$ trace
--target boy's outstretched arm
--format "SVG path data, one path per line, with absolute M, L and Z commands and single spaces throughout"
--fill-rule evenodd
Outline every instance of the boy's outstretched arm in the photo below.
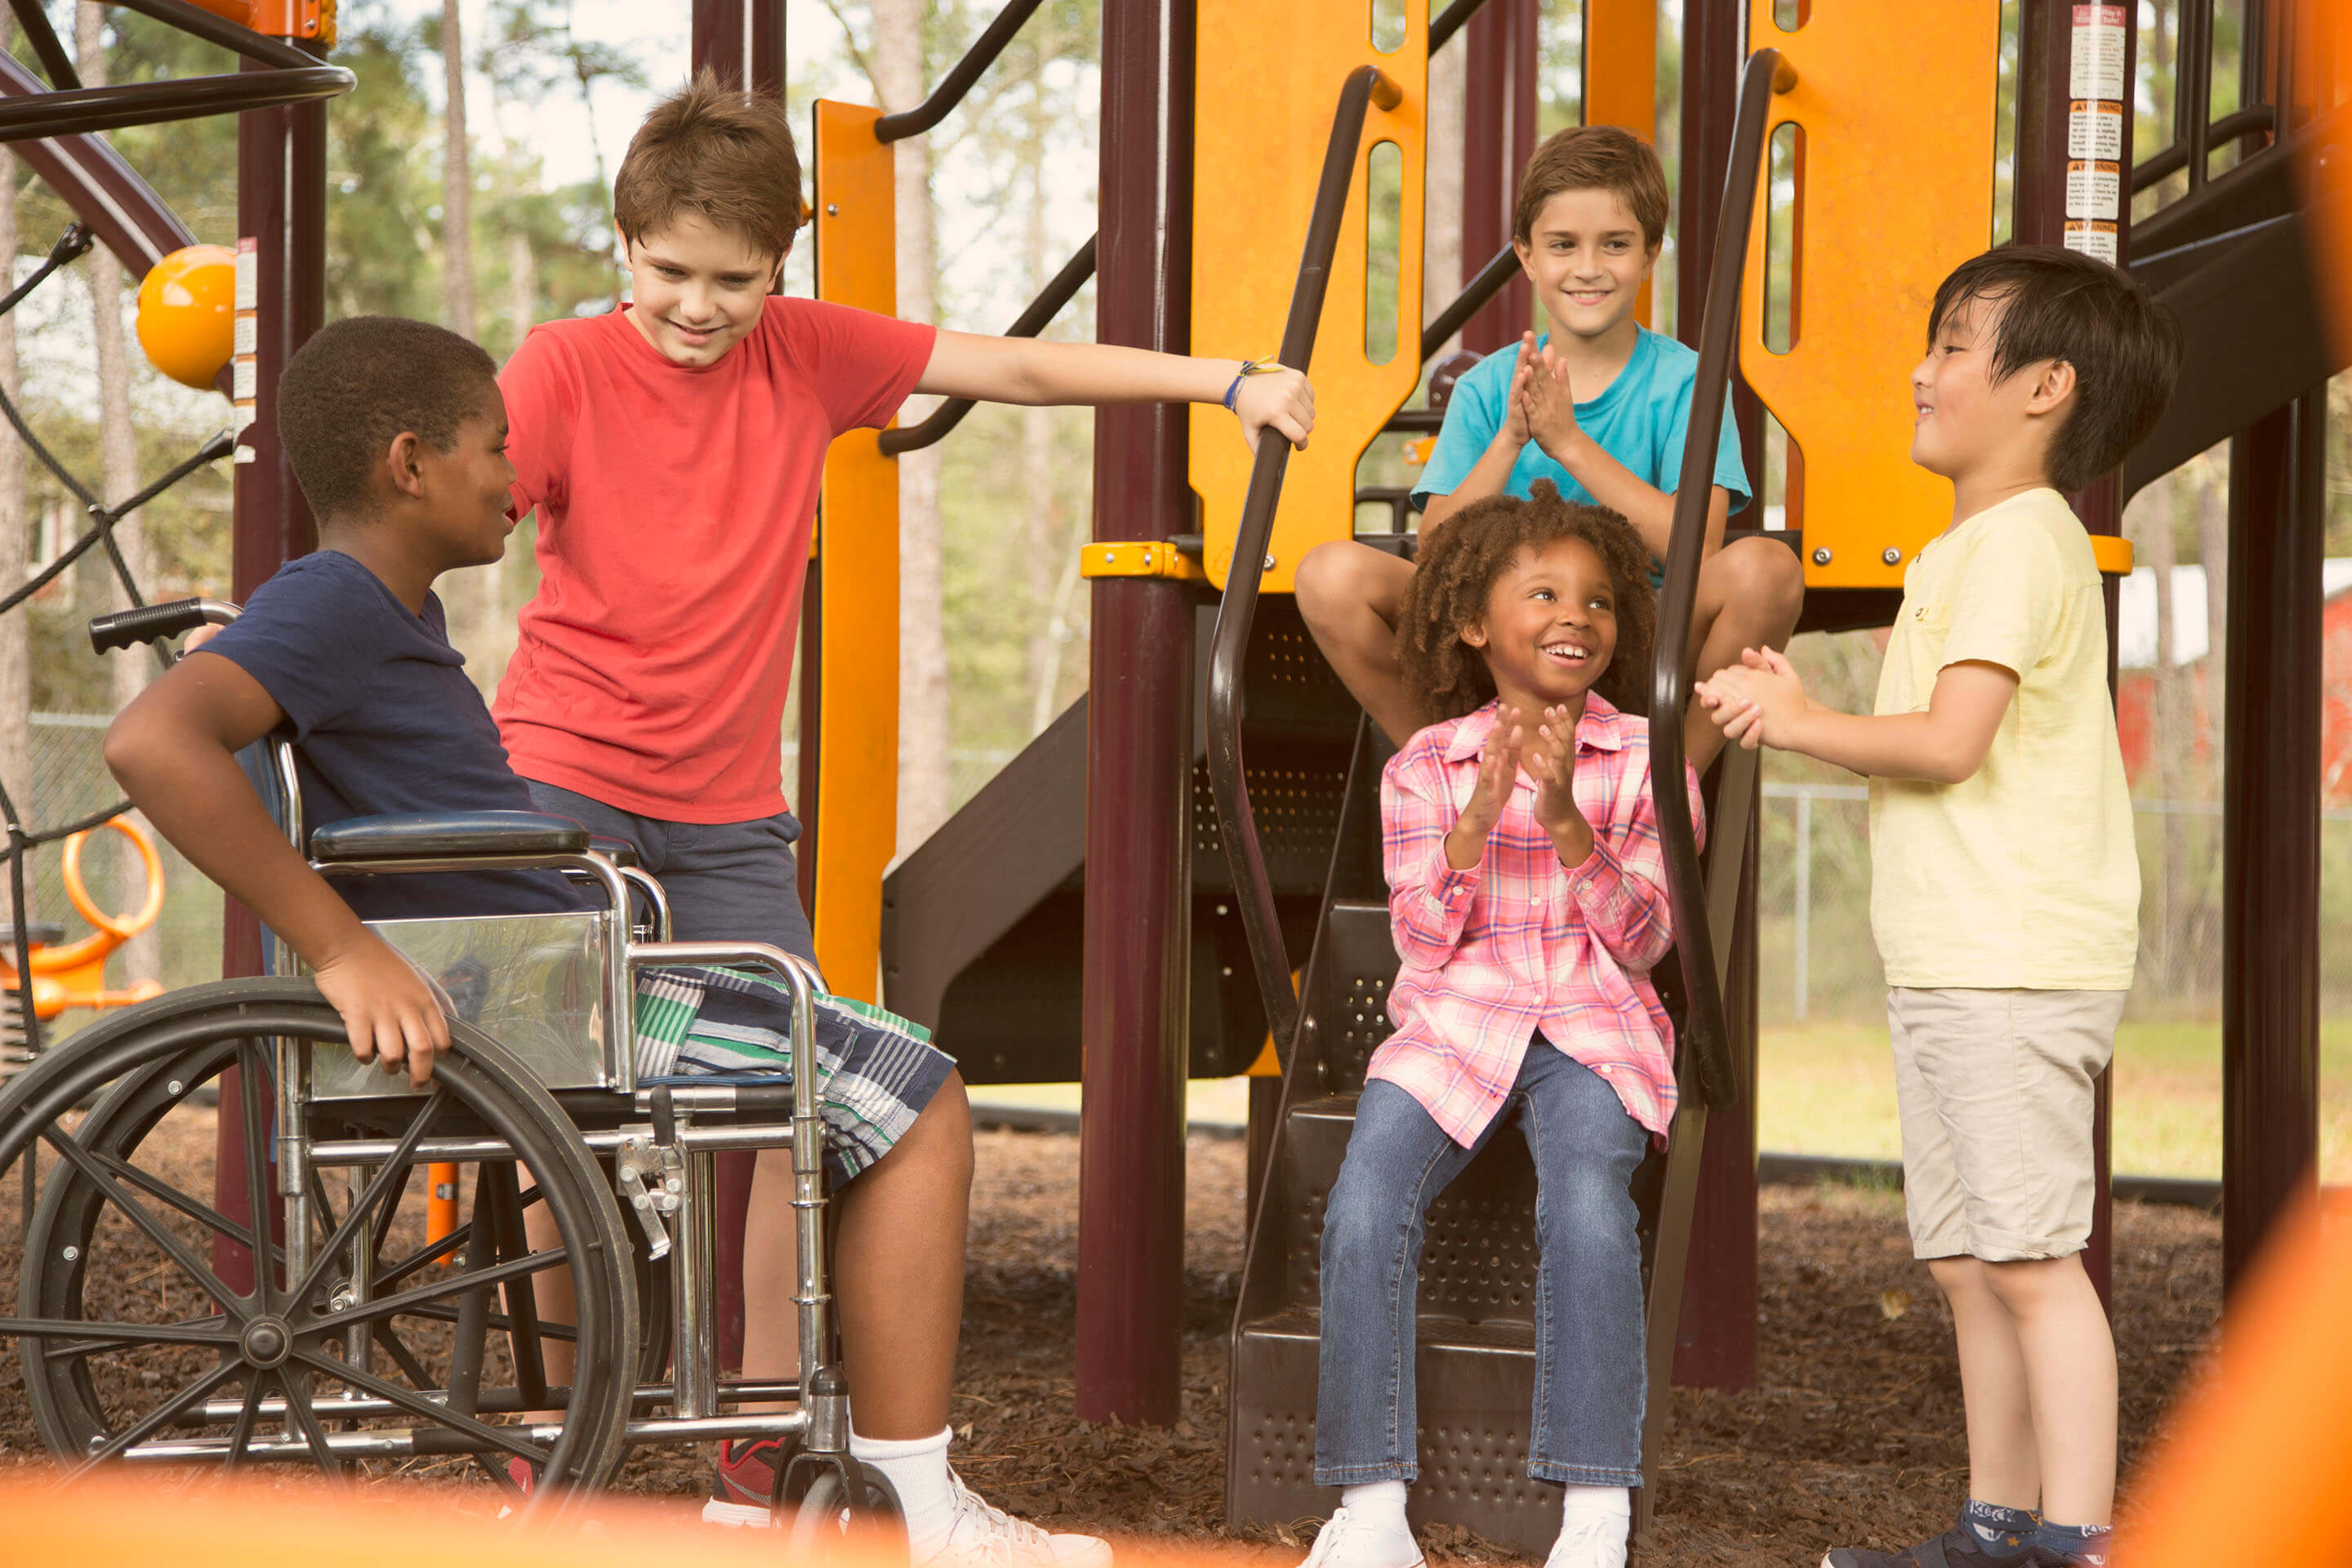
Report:
M 1696 688 L 1696 699 L 1728 738 L 1751 750 L 1759 744 L 1797 752 L 1863 774 L 1950 784 L 1967 781 L 1981 766 L 2019 685 L 2018 674 L 1999 664 L 1972 660 L 1948 664 L 1939 672 L 1926 711 L 1868 716 L 1845 713 L 1811 701 L 1790 662 L 1776 651 L 1742 650 L 1743 665 L 1723 670 Z
M 201 651 L 184 658 L 120 713 L 107 732 L 103 755 L 127 795 L 194 865 L 250 908 L 312 967 L 320 990 L 343 1018 L 355 1057 L 381 1060 L 387 1072 L 406 1067 L 413 1084 L 428 1080 L 434 1056 L 449 1046 L 447 1026 L 426 982 L 367 926 L 291 846 L 262 805 L 234 753 L 276 729 L 284 714 L 264 688 L 237 663 Z
M 1246 376 L 1234 388 L 1241 361 L 1182 356 L 1114 345 L 1001 338 L 941 331 L 915 392 L 1027 405 L 1159 403 L 1222 403 L 1232 387 L 1243 437 L 1254 449 L 1260 431 L 1270 426 L 1303 450 L 1314 423 L 1314 395 L 1302 370 L 1280 369 Z

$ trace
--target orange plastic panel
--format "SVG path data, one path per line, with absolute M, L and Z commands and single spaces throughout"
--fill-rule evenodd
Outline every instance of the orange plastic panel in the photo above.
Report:
M 1257 0 L 1199 0 L 1196 78 L 1192 343 L 1195 354 L 1244 359 L 1277 353 L 1301 260 L 1317 184 L 1344 79 L 1360 65 L 1374 64 L 1402 89 L 1396 109 L 1369 110 L 1311 365 L 1318 423 L 1307 450 L 1291 455 L 1263 584 L 1267 592 L 1289 592 L 1297 560 L 1318 542 L 1353 537 L 1355 469 L 1364 449 L 1419 383 L 1428 0 L 1405 0 L 1404 43 L 1391 54 L 1372 47 L 1370 0 L 1323 0 L 1304 6 Z M 1225 584 L 1254 455 L 1222 406 L 1196 404 L 1191 416 L 1191 479 L 1202 502 L 1206 572 L 1219 588 Z M 1370 150 L 1383 141 L 1396 143 L 1402 161 L 1397 348 L 1384 365 L 1365 357 L 1367 167 Z
M 822 482 L 818 546 L 824 568 L 814 943 L 827 983 L 838 994 L 878 1002 L 878 956 L 883 873 L 895 852 L 898 760 L 899 584 L 898 465 L 879 450 L 877 431 L 843 435 L 828 449 Z M 893 152 L 872 135 L 877 109 L 819 100 L 814 110 L 816 291 L 820 299 L 888 315 L 896 312 Z
M 1764 214 L 1769 193 L 1762 190 L 1748 261 L 1740 354 L 1742 372 L 1802 453 L 1802 521 L 1809 587 L 1896 587 L 1911 557 L 1950 522 L 1950 487 L 1909 461 L 1913 414 L 1907 375 L 1923 355 L 1927 309 L 1943 276 L 1990 245 L 2000 0 L 1916 0 L 1910 5 L 1820 5 L 1794 33 L 1776 26 L 1772 0 L 1751 0 L 1750 39 L 1759 47 L 1778 47 L 1796 69 L 1796 86 L 1771 100 L 1769 126 L 1793 121 L 1803 128 L 1802 210 L 1792 268 L 1799 334 L 1785 355 L 1764 346 Z
M 1632 132 L 1647 142 L 1655 137 L 1658 5 L 1655 0 L 1586 0 L 1583 53 L 1583 122 L 1588 125 L 1613 125 Z M 1636 307 L 1638 319 L 1645 324 L 1653 321 L 1652 283 L 1643 282 Z

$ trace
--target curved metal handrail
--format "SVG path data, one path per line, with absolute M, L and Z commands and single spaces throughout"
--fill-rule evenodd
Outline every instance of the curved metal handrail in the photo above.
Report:
M 1286 1054 L 1296 1031 L 1299 1006 L 1244 779 L 1239 724 L 1242 670 L 1265 565 L 1265 558 L 1291 447 L 1279 431 L 1262 430 L 1238 530 L 1232 564 L 1215 623 L 1209 678 L 1207 758 L 1220 831 L 1272 1037 Z M 1310 363 L 1367 112 L 1372 103 L 1388 110 L 1402 101 L 1401 88 L 1373 66 L 1362 66 L 1349 73 L 1340 93 L 1280 350 L 1281 363 L 1304 370 Z
M 1003 335 L 1007 338 L 1032 338 L 1039 335 L 1096 271 L 1098 236 L 1091 236 Z M 879 450 L 887 457 L 930 447 L 949 434 L 977 405 L 972 398 L 950 398 L 916 426 L 886 429 L 879 437 Z
M 1675 943 L 1688 1003 L 1681 1046 L 1695 1066 L 1702 1097 L 1712 1109 L 1729 1107 L 1738 1098 L 1696 832 L 1683 778 L 1686 763 L 1681 722 L 1690 687 L 1685 663 L 1713 485 L 1712 477 L 1729 381 L 1769 97 L 1794 85 L 1794 73 L 1773 49 L 1753 54 L 1743 69 L 1736 123 L 1706 296 L 1693 401 L 1675 500 L 1655 638 L 1650 738 L 1653 794 L 1666 871 Z
M 975 81 L 996 58 L 1038 7 L 1042 0 L 1013 0 L 994 18 L 933 91 L 916 108 L 880 117 L 872 127 L 877 140 L 887 142 L 923 133 L 940 123 L 961 100 Z

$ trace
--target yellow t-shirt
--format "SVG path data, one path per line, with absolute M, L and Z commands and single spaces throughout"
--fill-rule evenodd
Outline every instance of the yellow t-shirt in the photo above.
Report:
M 2086 532 L 2057 491 L 2039 488 L 1968 519 L 1927 546 L 1906 570 L 1902 605 L 1885 657 L 1874 710 L 1882 715 L 1927 710 L 1940 670 L 1958 661 L 1987 661 L 2015 672 L 2021 683 L 1979 771 L 1957 785 L 1874 777 L 1870 784 L 1874 930 L 1889 984 L 1921 988 L 2128 989 L 2134 974 L 2139 886 L 2131 811 L 2106 678 L 2107 642 L 2102 586 Z

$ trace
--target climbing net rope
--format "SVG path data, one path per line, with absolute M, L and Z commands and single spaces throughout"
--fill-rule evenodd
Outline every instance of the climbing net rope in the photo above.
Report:
M 114 534 L 121 521 L 196 471 L 233 453 L 235 435 L 225 429 L 137 493 L 110 507 L 36 435 L 15 401 L 0 386 L 0 412 L 30 454 L 81 504 L 91 523 L 88 530 L 34 576 L 0 597 L 0 616 L 19 608 L 94 548 L 101 548 L 131 608 L 146 604 Z M 0 856 L 7 863 L 15 976 L 13 1037 L 0 1041 L 0 1051 L 20 1053 L 26 1060 L 41 1050 L 40 1024 L 36 1013 L 26 874 L 27 852 L 110 821 L 131 808 L 126 799 L 64 824 L 37 829 L 27 826 L 5 780 L 0 777 L 0 826 L 5 826 L 6 843 Z M 87 226 L 76 223 L 66 229 L 39 267 L 0 299 L 0 315 L 5 315 L 49 278 L 92 249 L 96 236 Z

